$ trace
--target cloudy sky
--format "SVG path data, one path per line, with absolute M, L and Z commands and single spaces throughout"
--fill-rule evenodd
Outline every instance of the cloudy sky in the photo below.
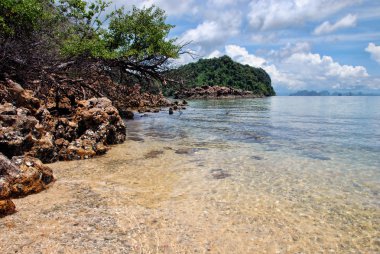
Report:
M 155 0 L 131 1 L 113 0 L 118 5 L 125 3 L 134 4 L 139 7 L 155 4 L 167 12 L 169 23 L 176 25 L 171 34 L 181 42 L 192 42 L 190 47 L 200 58 L 207 58 L 228 55 L 235 60 L 241 63 L 263 68 L 271 75 L 273 85 L 278 92 L 285 93 L 301 89 L 326 90 L 343 90 L 380 91 L 380 0 Z M 189 56 L 183 56 L 178 63 L 186 63 L 194 60 Z

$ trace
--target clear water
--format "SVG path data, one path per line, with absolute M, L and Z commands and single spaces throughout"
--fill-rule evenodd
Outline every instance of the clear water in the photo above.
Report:
M 205 205 L 204 210 L 213 217 L 226 219 L 231 225 L 201 220 L 205 228 L 218 234 L 228 226 L 231 234 L 224 238 L 219 236 L 221 252 L 235 251 L 245 253 L 255 251 L 273 253 L 304 252 L 379 253 L 380 199 L 380 97 L 274 97 L 262 99 L 215 100 L 191 101 L 188 109 L 170 116 L 164 112 L 127 123 L 129 136 L 137 136 L 169 146 L 193 149 L 194 155 L 182 157 L 183 167 L 191 168 L 187 174 L 187 181 L 181 183 L 179 189 L 194 197 L 203 196 L 200 200 L 196 198 L 176 207 L 185 207 L 195 213 L 196 207 Z M 222 170 L 230 176 L 222 180 L 210 178 L 215 170 Z M 246 244 L 236 249 L 236 240 L 240 240 Z M 168 161 L 176 157 L 165 157 Z
M 46 251 L 41 253 L 98 253 L 380 253 L 380 97 L 275 97 L 262 99 L 191 101 L 188 109 L 170 116 L 167 111 L 142 117 L 137 115 L 135 121 L 126 121 L 128 141 L 112 148 L 106 155 L 84 161 L 59 162 L 50 165 L 58 181 L 45 192 L 17 200 L 19 212 L 0 221 L 0 228 L 6 228 L 6 234 L 0 234 L 0 242 L 11 243 L 0 247 L 1 253 L 33 253 L 37 249 Z
M 156 137 L 162 140 L 183 140 L 184 144 L 194 145 L 227 144 L 232 141 L 235 145 L 241 144 L 255 150 L 274 152 L 314 160 L 326 160 L 339 161 L 347 163 L 347 170 L 364 170 L 370 168 L 380 168 L 380 97 L 273 97 L 264 99 L 214 100 L 192 101 L 190 108 L 171 117 L 162 117 L 162 115 L 151 115 L 142 121 L 128 122 L 128 134 L 138 133 L 140 135 Z

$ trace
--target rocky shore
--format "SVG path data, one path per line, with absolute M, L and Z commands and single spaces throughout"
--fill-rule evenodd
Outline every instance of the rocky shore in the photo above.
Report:
M 43 190 L 54 180 L 52 170 L 43 164 L 63 160 L 87 159 L 104 153 L 109 149 L 109 145 L 122 143 L 125 139 L 126 135 L 125 125 L 117 110 L 108 98 L 93 98 L 86 100 L 74 100 L 66 97 L 60 98 L 58 105 L 41 100 L 35 97 L 32 91 L 24 89 L 17 83 L 9 79 L 0 85 L 1 102 L 0 107 L 0 217 L 15 212 L 15 207 L 10 198 L 20 197 Z
M 0 217 L 16 212 L 16 208 L 10 198 L 16 198 L 39 192 L 47 188 L 50 183 L 54 181 L 53 171 L 43 164 L 58 161 L 63 161 L 85 159 L 104 154 L 110 149 L 110 145 L 119 144 L 126 140 L 126 131 L 125 124 L 122 118 L 133 119 L 136 113 L 159 112 L 162 107 L 169 107 L 169 114 L 176 110 L 185 109 L 186 101 L 172 103 L 161 94 L 153 94 L 141 92 L 141 87 L 137 85 L 121 88 L 118 94 L 116 90 L 111 93 L 113 101 L 105 97 L 85 99 L 81 97 L 77 98 L 71 91 L 69 85 L 64 82 L 60 85 L 66 89 L 66 96 L 56 96 L 54 89 L 49 90 L 46 94 L 26 89 L 16 82 L 7 78 L 5 82 L 0 82 Z
M 261 97 L 251 91 L 247 91 L 239 89 L 229 87 L 219 86 L 200 86 L 202 87 L 197 87 L 189 89 L 184 89 L 179 91 L 175 93 L 174 98 L 179 99 L 212 99 L 233 98 L 254 98 Z

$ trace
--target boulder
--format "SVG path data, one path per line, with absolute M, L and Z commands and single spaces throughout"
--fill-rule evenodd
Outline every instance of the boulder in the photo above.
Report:
M 121 117 L 123 118 L 130 119 L 130 120 L 134 119 L 134 113 L 132 111 L 126 110 L 125 111 L 121 111 L 119 112 Z
M 41 161 L 33 157 L 25 156 L 13 157 L 11 161 L 7 157 L 0 153 L 0 217 L 14 213 L 16 211 L 14 203 L 9 198 L 16 198 L 39 192 L 47 188 L 47 187 L 54 179 L 51 168 L 43 165 Z
M 1 217 L 12 214 L 16 212 L 16 208 L 14 204 L 11 200 L 7 199 L 9 200 L 0 200 L 0 217 Z
M 18 156 L 14 157 L 10 160 L 2 154 L 0 154 L 0 200 L 18 197 L 26 196 L 26 195 L 39 192 L 45 189 L 54 179 L 51 169 L 43 164 L 39 159 L 28 156 Z

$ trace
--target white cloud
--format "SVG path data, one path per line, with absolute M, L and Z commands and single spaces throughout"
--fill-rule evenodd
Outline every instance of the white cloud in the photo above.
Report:
M 318 54 L 314 54 L 309 52 L 310 53 L 296 53 L 292 55 L 288 58 L 284 60 L 284 63 L 288 65 L 288 70 L 292 70 L 294 72 L 301 72 L 301 75 L 298 76 L 304 79 L 314 79 L 317 77 L 323 77 L 327 80 L 330 78 L 344 79 L 351 78 L 359 78 L 368 77 L 368 74 L 366 70 L 363 66 L 358 66 L 342 65 L 334 61 L 332 57 L 328 56 L 322 56 Z
M 340 1 L 332 0 L 254 0 L 249 4 L 250 10 L 248 17 L 251 27 L 260 30 L 274 30 L 279 29 L 299 26 L 309 21 L 318 21 L 347 7 L 361 2 L 361 0 L 338 0 Z
M 356 26 L 357 18 L 357 16 L 355 15 L 349 14 L 344 17 L 336 22 L 337 23 L 332 24 L 328 21 L 323 22 L 322 24 L 315 28 L 314 33 L 314 34 L 319 35 L 330 33 L 331 33 L 339 29 L 354 27 Z
M 265 58 L 258 57 L 252 54 L 249 54 L 247 50 L 245 48 L 235 45 L 227 45 L 225 48 L 225 53 L 233 59 L 243 64 L 246 64 L 257 67 L 263 67 L 266 62 Z
M 217 49 L 222 46 L 231 38 L 237 36 L 240 32 L 240 26 L 242 21 L 240 13 L 235 11 L 226 11 L 215 17 L 211 20 L 207 20 L 202 23 L 197 25 L 197 27 L 188 30 L 180 36 L 180 41 L 191 42 L 191 47 L 195 48 L 201 56 L 207 56 L 211 52 Z
M 380 63 L 380 46 L 377 46 L 373 43 L 369 43 L 366 49 L 365 50 L 365 51 L 370 53 L 372 58 L 377 62 Z
M 220 57 L 224 55 L 223 54 L 222 52 L 218 50 L 215 50 L 212 52 L 206 57 L 207 59 Z
M 225 53 L 238 62 L 256 67 L 260 67 L 266 70 L 271 76 L 273 85 L 276 87 L 282 86 L 292 90 L 301 89 L 316 89 L 349 88 L 356 87 L 361 82 L 365 82 L 369 76 L 365 67 L 359 66 L 343 65 L 337 62 L 330 56 L 323 56 L 309 52 L 311 48 L 308 43 L 298 43 L 293 45 L 289 44 L 277 51 L 270 51 L 265 58 L 251 54 L 245 48 L 235 45 L 227 45 L 225 48 Z

